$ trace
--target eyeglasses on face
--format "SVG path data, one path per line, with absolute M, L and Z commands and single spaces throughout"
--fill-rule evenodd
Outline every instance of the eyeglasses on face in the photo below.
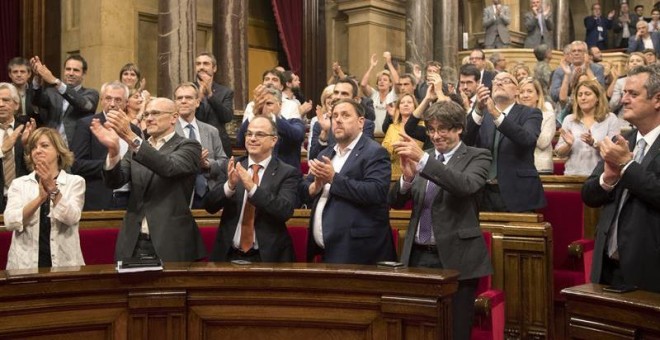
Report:
M 155 118 L 160 116 L 164 114 L 171 114 L 175 112 L 173 111 L 164 111 L 152 110 L 150 111 L 145 111 L 143 117 L 145 118 L 149 118 L 150 116 Z
M 426 129 L 426 133 L 428 136 L 432 136 L 436 134 L 441 135 L 445 135 L 451 130 L 448 128 L 437 128 L 439 129 L 432 128 L 428 128 Z
M 245 135 L 247 139 L 252 138 L 254 138 L 260 140 L 265 139 L 263 138 L 275 136 L 274 134 L 270 134 L 263 132 L 257 132 L 247 131 Z
M 505 78 L 501 79 L 494 79 L 492 82 L 493 85 L 500 85 L 498 84 L 507 85 L 514 84 L 514 80 L 510 78 Z

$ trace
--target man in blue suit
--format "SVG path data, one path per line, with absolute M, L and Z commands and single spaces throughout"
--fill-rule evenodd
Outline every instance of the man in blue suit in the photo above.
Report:
M 584 25 L 586 29 L 586 36 L 585 40 L 589 48 L 590 46 L 596 46 L 603 50 L 607 49 L 607 31 L 611 29 L 613 22 L 612 20 L 616 12 L 615 10 L 609 11 L 607 18 L 603 18 L 601 14 L 601 6 L 598 2 L 592 5 L 592 15 L 588 16 L 584 18 Z
M 332 129 L 336 144 L 321 151 L 318 158 L 310 161 L 310 175 L 304 183 L 302 192 L 312 202 L 312 208 L 308 246 L 308 261 L 320 254 L 323 262 L 334 263 L 375 264 L 380 261 L 394 260 L 396 256 L 389 224 L 388 193 L 391 174 L 390 156 L 386 150 L 376 142 L 364 135 L 362 131 L 365 122 L 364 111 L 358 103 L 350 99 L 342 99 L 335 104 L 331 113 Z
M 481 84 L 477 91 L 477 107 L 467 118 L 466 130 L 462 140 L 468 145 L 491 150 L 493 156 L 483 201 L 480 210 L 485 211 L 500 211 L 521 212 L 530 211 L 544 207 L 546 202 L 539 175 L 534 165 L 534 151 L 541 128 L 542 114 L 539 109 L 527 107 L 516 103 L 518 92 L 518 85 L 514 75 L 503 72 L 494 77 L 492 96 L 489 90 Z

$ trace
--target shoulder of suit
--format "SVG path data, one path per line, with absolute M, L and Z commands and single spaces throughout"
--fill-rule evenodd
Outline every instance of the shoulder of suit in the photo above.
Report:
M 218 131 L 218 129 L 212 125 L 209 124 L 201 121 L 198 119 L 197 118 L 197 123 L 200 130 L 203 129 L 207 129 L 213 131 Z

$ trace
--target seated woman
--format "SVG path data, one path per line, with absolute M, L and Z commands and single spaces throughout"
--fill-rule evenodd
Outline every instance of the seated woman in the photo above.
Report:
M 573 112 L 564 119 L 560 133 L 560 138 L 555 148 L 556 154 L 560 157 L 568 157 L 565 166 L 565 175 L 574 175 L 587 176 L 591 174 L 596 165 L 601 159 L 598 143 L 606 138 L 610 138 L 620 133 L 620 125 L 616 116 L 610 112 L 604 90 L 596 80 L 590 80 L 579 83 L 573 95 Z
M 399 156 L 394 150 L 392 144 L 400 139 L 400 134 L 406 134 L 404 128 L 413 111 L 417 108 L 417 101 L 412 94 L 404 93 L 394 104 L 393 122 L 389 127 L 382 142 L 382 145 L 390 154 L 392 165 L 392 175 L 398 178 L 401 174 L 401 170 L 399 164 Z M 417 141 L 420 148 L 423 146 L 423 142 Z M 423 126 L 423 121 L 418 124 Z
M 6 269 L 25 269 L 46 267 L 79 266 L 84 264 L 79 238 L 78 227 L 85 196 L 85 180 L 80 176 L 69 174 L 64 170 L 72 165 L 75 156 L 67 149 L 58 131 L 50 128 L 39 128 L 31 133 L 28 139 L 25 152 L 27 165 L 34 170 L 30 174 L 14 179 L 8 191 L 8 201 L 4 216 L 5 227 L 13 232 L 12 239 Z
M 530 107 L 537 108 L 542 111 L 543 117 L 541 131 L 539 135 L 534 153 L 535 161 L 535 165 L 539 173 L 546 174 L 552 174 L 554 169 L 553 160 L 553 155 L 552 140 L 554 137 L 556 129 L 556 120 L 552 105 L 546 102 L 541 83 L 528 76 L 519 83 L 519 90 L 518 103 Z

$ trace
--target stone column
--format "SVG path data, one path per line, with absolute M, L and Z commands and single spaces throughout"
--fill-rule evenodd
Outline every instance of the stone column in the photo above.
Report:
M 218 69 L 214 79 L 217 82 L 227 86 L 234 90 L 234 108 L 243 109 L 249 101 L 248 76 L 248 46 L 247 41 L 248 13 L 248 0 L 224 0 L 224 1 L 213 1 L 213 50 L 218 62 Z
M 434 1 L 430 0 L 415 0 L 417 1 L 408 0 L 406 3 L 406 54 L 407 68 L 408 72 L 412 71 L 412 64 L 418 64 L 424 69 L 424 64 L 428 61 L 433 60 L 433 36 L 434 32 L 433 25 L 433 19 Z
M 179 83 L 193 79 L 194 74 L 194 56 L 196 44 L 196 8 L 194 0 L 159 0 L 158 29 L 159 33 L 158 44 L 158 96 L 171 98 L 173 90 Z
M 555 29 L 554 33 L 555 37 L 555 49 L 562 50 L 564 45 L 570 43 L 570 27 L 571 25 L 569 13 L 569 0 L 556 0 L 556 5 L 554 10 L 556 14 L 555 21 Z
M 457 68 L 457 57 L 459 49 L 460 36 L 459 27 L 459 6 L 457 1 L 451 0 L 440 0 L 435 2 L 434 13 L 435 22 L 434 23 L 434 60 L 440 61 L 443 65 Z

